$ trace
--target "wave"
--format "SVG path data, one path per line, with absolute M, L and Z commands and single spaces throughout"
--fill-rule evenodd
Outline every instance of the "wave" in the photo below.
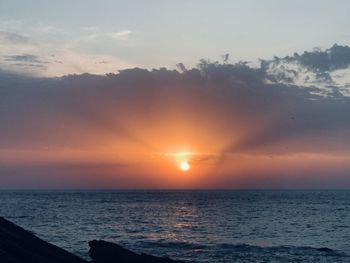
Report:
M 192 242 L 160 240 L 155 241 L 141 241 L 137 242 L 136 246 L 156 253 L 160 251 L 169 253 L 168 255 L 176 256 L 181 255 L 184 256 L 179 258 L 187 262 L 194 262 L 193 259 L 196 258 L 196 262 L 207 262 L 207 258 L 216 259 L 216 262 L 269 262 L 273 263 L 290 262 L 350 262 L 350 256 L 344 252 L 327 247 L 295 246 L 288 246 L 284 245 L 278 246 L 261 246 L 242 243 L 234 244 L 229 244 L 225 243 L 219 244 L 201 244 Z
M 163 239 L 155 241 L 141 241 L 137 242 L 137 245 L 153 247 L 159 247 L 179 249 L 206 249 L 215 248 L 227 250 L 231 250 L 233 252 L 249 252 L 260 251 L 281 252 L 306 253 L 310 254 L 311 253 L 333 254 L 342 255 L 346 255 L 345 253 L 328 247 L 322 247 L 300 246 L 288 246 L 284 245 L 280 246 L 261 246 L 248 244 L 244 243 L 230 244 L 226 243 L 210 245 L 211 244 L 202 244 L 190 242 L 178 241 L 170 241 Z
M 261 251 L 282 252 L 304 253 L 312 253 L 335 254 L 344 254 L 343 252 L 326 247 L 322 247 L 316 248 L 318 247 L 302 246 L 260 246 L 247 244 L 243 243 L 235 244 L 228 244 L 222 243 L 224 244 L 215 245 L 222 249 L 226 249 L 234 251 L 242 252 L 251 251 Z
M 213 248 L 214 253 L 211 256 L 224 259 L 222 262 L 275 262 L 273 263 L 289 262 L 350 262 L 350 256 L 342 251 L 335 250 L 331 248 L 327 247 L 292 246 L 270 246 L 270 247 L 245 244 L 221 244 Z
M 155 248 L 153 247 L 168 248 L 179 249 L 188 250 L 186 249 L 191 250 L 204 249 L 208 247 L 207 245 L 195 243 L 178 241 L 159 240 L 157 241 L 141 241 L 137 242 L 137 245 L 144 247 L 150 247 Z

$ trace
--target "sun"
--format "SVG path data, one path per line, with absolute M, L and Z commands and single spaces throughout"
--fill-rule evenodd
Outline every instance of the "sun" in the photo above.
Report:
M 183 171 L 188 171 L 190 168 L 190 166 L 188 162 L 184 161 L 180 163 L 179 168 Z

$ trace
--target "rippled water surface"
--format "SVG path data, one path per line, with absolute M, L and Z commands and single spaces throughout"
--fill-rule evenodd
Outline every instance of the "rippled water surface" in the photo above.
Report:
M 350 262 L 350 191 L 312 190 L 299 191 L 293 190 L 253 191 L 244 191 L 0 191 L 0 215 L 35 233 L 40 237 L 83 257 L 88 258 L 88 248 L 87 241 L 94 239 L 101 239 L 113 241 L 133 250 L 192 262 Z

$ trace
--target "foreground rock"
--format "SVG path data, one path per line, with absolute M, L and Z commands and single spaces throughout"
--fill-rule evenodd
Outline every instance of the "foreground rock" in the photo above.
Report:
M 88 262 L 56 246 L 42 240 L 31 233 L 5 219 L 0 216 L 0 262 L 3 263 L 86 263 Z M 167 258 L 162 258 L 144 254 L 138 254 L 123 248 L 121 246 L 105 241 L 98 241 L 94 240 L 89 242 L 90 248 L 90 255 L 94 263 L 179 263 L 179 261 L 175 261 Z
M 58 247 L 44 241 L 37 237 L 31 233 L 16 225 L 0 217 L 0 262 L 3 263 L 86 263 L 88 262 Z
M 104 241 L 93 240 L 89 242 L 90 249 L 89 253 L 93 263 L 180 263 L 180 261 L 176 261 L 166 258 L 157 257 L 145 254 L 138 254 L 124 248 L 116 244 Z

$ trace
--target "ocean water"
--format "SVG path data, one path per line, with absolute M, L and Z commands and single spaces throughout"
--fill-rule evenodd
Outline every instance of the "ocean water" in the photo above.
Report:
M 40 237 L 83 257 L 88 258 L 88 241 L 94 239 L 102 239 L 115 242 L 135 251 L 192 262 L 340 262 L 350 262 L 350 191 L 344 190 L 271 190 L 193 191 L 186 191 L 0 191 L 0 215 L 35 233 Z

